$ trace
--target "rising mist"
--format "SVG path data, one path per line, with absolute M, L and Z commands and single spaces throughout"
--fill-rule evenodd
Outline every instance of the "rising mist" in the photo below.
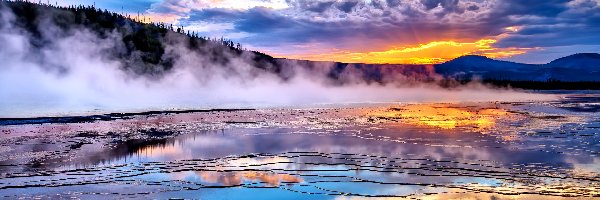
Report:
M 115 30 L 105 30 L 100 34 L 85 27 L 75 26 L 65 29 L 63 24 L 58 25 L 51 19 L 36 23 L 36 28 L 42 34 L 34 34 L 17 23 L 17 16 L 3 5 L 0 20 L 0 44 L 4 44 L 0 51 L 0 117 L 52 115 L 63 115 L 71 113 L 202 108 L 227 108 L 296 107 L 318 106 L 324 104 L 394 102 L 503 101 L 533 100 L 547 97 L 512 90 L 491 88 L 478 83 L 473 83 L 449 89 L 441 87 L 438 83 L 443 79 L 432 73 L 426 74 L 428 81 L 416 81 L 413 76 L 394 72 L 382 74 L 381 81 L 366 80 L 361 71 L 345 70 L 332 80 L 331 73 L 337 65 L 332 62 L 312 62 L 308 68 L 304 62 L 290 60 L 282 61 L 275 72 L 264 70 L 271 67 L 256 62 L 256 54 L 248 51 L 234 53 L 229 49 L 219 45 L 206 45 L 191 49 L 188 45 L 190 38 L 183 34 L 169 31 L 164 38 L 164 53 L 160 58 L 169 61 L 169 68 L 155 68 L 149 73 L 140 73 L 140 68 L 148 65 L 141 53 L 129 52 L 127 57 L 113 55 L 130 51 L 121 34 Z M 220 59 L 215 59 L 215 51 Z

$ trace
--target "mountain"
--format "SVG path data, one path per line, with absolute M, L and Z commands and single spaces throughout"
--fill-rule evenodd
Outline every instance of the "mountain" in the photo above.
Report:
M 557 59 L 547 64 L 526 64 L 495 60 L 481 56 L 472 56 L 474 55 L 463 56 L 435 66 L 435 71 L 445 77 L 454 78 L 461 80 L 470 80 L 476 78 L 487 80 L 516 81 L 542 81 L 583 82 L 596 81 L 600 81 L 600 54 L 594 53 L 581 53 Z
M 483 56 L 471 55 L 466 55 L 435 66 L 436 73 L 443 75 L 446 77 L 462 80 L 470 80 L 476 78 L 487 80 L 487 79 L 504 80 L 510 79 L 511 80 L 529 80 L 528 74 L 538 69 L 539 66 L 504 61 L 494 60 Z
M 436 71 L 442 72 L 447 71 L 451 71 L 457 69 L 461 69 L 467 71 L 493 71 L 516 70 L 527 70 L 533 66 L 525 64 L 516 63 L 512 62 L 495 60 L 488 58 L 484 56 L 474 55 L 465 55 L 436 66 Z
M 548 67 L 557 68 L 573 69 L 577 69 L 595 71 L 600 71 L 600 54 L 596 53 L 580 53 L 576 54 L 557 59 L 545 65 Z

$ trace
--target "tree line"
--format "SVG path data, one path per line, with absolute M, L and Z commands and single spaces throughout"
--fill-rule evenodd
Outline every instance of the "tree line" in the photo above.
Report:
M 165 48 L 170 38 L 177 37 L 186 38 L 188 48 L 208 57 L 215 62 L 225 63 L 229 62 L 229 58 L 222 54 L 223 50 L 230 51 L 234 54 L 240 54 L 244 52 L 254 53 L 257 57 L 254 61 L 264 63 L 274 63 L 273 58 L 259 52 L 249 51 L 240 44 L 224 38 L 212 38 L 201 36 L 199 32 L 187 30 L 187 27 L 161 22 L 153 22 L 144 16 L 132 16 L 128 14 L 112 12 L 105 9 L 99 9 L 94 5 L 61 6 L 56 3 L 40 1 L 35 2 L 23 0 L 0 0 L 0 9 L 12 11 L 15 17 L 14 22 L 16 27 L 23 29 L 31 35 L 31 45 L 40 48 L 52 42 L 55 37 L 44 37 L 50 30 L 41 27 L 47 27 L 48 22 L 58 27 L 65 36 L 74 31 L 85 29 L 89 30 L 102 38 L 107 38 L 115 33 L 119 34 L 126 49 L 122 51 L 108 52 L 124 62 L 124 67 L 140 74 L 159 74 L 173 67 L 173 58 L 165 55 Z M 260 68 L 266 65 L 256 65 Z

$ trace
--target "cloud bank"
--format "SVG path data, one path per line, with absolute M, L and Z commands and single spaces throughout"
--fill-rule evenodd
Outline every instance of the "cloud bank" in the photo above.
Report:
M 284 57 L 303 57 L 307 58 L 339 51 L 358 53 L 381 52 L 397 49 L 418 47 L 422 44 L 443 41 L 451 41 L 459 43 L 472 43 L 486 39 L 498 40 L 491 47 L 499 51 L 498 57 L 530 53 L 539 55 L 529 58 L 522 56 L 515 59 L 535 63 L 545 63 L 556 57 L 542 56 L 537 52 L 559 51 L 562 56 L 578 53 L 572 46 L 577 46 L 588 51 L 600 52 L 600 4 L 599 0 L 555 0 L 541 1 L 495 0 L 470 1 L 464 0 L 322 0 L 289 0 L 245 1 L 236 6 L 229 5 L 233 1 L 191 0 L 163 0 L 154 4 L 145 11 L 160 20 L 163 15 L 165 20 L 192 27 L 206 35 L 217 37 L 224 36 L 251 46 L 256 49 Z M 479 54 L 488 47 L 474 50 L 466 48 L 452 52 L 463 54 Z
M 546 63 L 557 57 L 562 57 L 577 53 L 600 52 L 600 25 L 600 0 L 559 0 L 537 1 L 502 0 L 302 0 L 136 0 L 129 1 L 109 0 L 102 1 L 86 0 L 58 0 L 58 5 L 86 4 L 134 15 L 140 13 L 153 20 L 179 24 L 204 35 L 218 38 L 222 36 L 241 42 L 247 47 L 281 57 L 287 57 L 324 60 L 330 55 L 339 52 L 347 52 L 357 54 L 368 54 L 414 48 L 438 42 L 473 43 L 483 40 L 497 40 L 489 48 L 455 48 L 450 51 L 451 55 L 477 54 L 525 63 Z M 364 62 L 382 63 L 387 62 L 410 63 L 415 60 L 432 60 L 445 61 L 456 56 L 427 57 L 426 51 L 399 55 L 413 58 L 398 60 L 386 59 L 385 55 L 379 59 L 357 59 Z M 339 61 L 357 60 L 356 57 L 336 55 L 334 60 Z

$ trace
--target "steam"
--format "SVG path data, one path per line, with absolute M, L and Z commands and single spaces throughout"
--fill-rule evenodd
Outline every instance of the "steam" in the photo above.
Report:
M 330 84 L 325 72 L 333 66 L 323 63 L 310 71 L 291 62 L 282 71 L 290 78 L 285 80 L 273 73 L 267 73 L 248 64 L 253 55 L 228 55 L 228 52 L 222 52 L 231 62 L 224 64 L 214 62 L 206 56 L 190 50 L 183 45 L 184 41 L 174 33 L 166 49 L 168 55 L 174 57 L 174 68 L 160 77 L 136 75 L 123 69 L 123 61 L 111 59 L 106 52 L 115 51 L 122 51 L 124 47 L 117 32 L 105 37 L 100 37 L 89 31 L 82 29 L 67 33 L 60 32 L 50 23 L 38 28 L 45 31 L 43 35 L 50 43 L 41 47 L 32 46 L 33 36 L 14 26 L 12 13 L 1 10 L 0 33 L 0 75 L 0 117 L 15 117 L 49 115 L 60 115 L 90 112 L 108 112 L 146 110 L 217 108 L 253 108 L 287 106 L 292 107 L 301 107 L 328 104 L 379 102 L 425 102 L 472 101 L 511 101 L 534 100 L 546 97 L 508 90 L 492 89 L 476 84 L 450 90 L 440 88 L 434 84 L 422 84 L 405 86 L 399 81 L 386 85 L 368 83 L 358 78 L 350 76 L 351 81 L 343 85 Z M 393 77 L 394 80 L 405 80 L 407 77 Z

